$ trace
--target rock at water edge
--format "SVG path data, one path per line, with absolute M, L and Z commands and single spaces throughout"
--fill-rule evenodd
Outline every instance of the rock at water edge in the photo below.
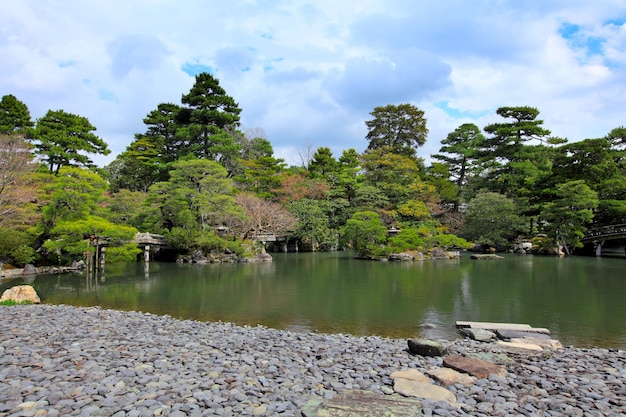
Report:
M 442 343 L 435 341 L 424 339 L 408 339 L 408 346 L 409 352 L 416 355 L 432 357 L 437 356 L 442 356 L 446 354 L 446 347 Z
M 29 285 L 22 285 L 20 286 L 16 286 L 9 289 L 5 290 L 0 299 L 0 302 L 11 301 L 19 303 L 24 302 L 29 302 L 39 304 L 41 301 L 39 297 L 33 287 Z

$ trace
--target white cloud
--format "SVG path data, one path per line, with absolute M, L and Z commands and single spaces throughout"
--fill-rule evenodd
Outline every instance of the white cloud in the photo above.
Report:
M 539 108 L 546 128 L 571 140 L 602 136 L 615 127 L 625 124 L 623 112 L 626 102 L 626 4 L 620 1 L 591 2 L 579 0 L 513 2 L 448 0 L 436 2 L 366 0 L 355 2 L 288 0 L 213 1 L 189 0 L 175 3 L 163 0 L 88 2 L 73 0 L 6 0 L 0 18 L 0 95 L 12 94 L 28 105 L 34 118 L 43 116 L 48 109 L 61 109 L 88 117 L 115 154 L 97 161 L 108 162 L 146 128 L 141 120 L 161 102 L 180 103 L 180 96 L 188 92 L 198 71 L 211 70 L 226 90 L 240 104 L 243 127 L 263 127 L 278 156 L 296 165 L 306 144 L 331 147 L 336 157 L 346 148 L 366 149 L 364 122 L 375 106 L 411 101 L 425 111 L 430 132 L 427 144 L 417 152 L 425 157 L 439 150 L 439 141 L 459 125 L 468 121 L 481 127 L 497 119 L 495 108 L 508 105 L 527 105 Z

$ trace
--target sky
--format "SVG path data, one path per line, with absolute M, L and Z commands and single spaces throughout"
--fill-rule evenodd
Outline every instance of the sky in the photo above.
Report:
M 276 155 L 291 165 L 302 165 L 302 158 L 319 147 L 329 147 L 337 159 L 349 147 L 362 153 L 368 146 L 366 124 L 376 106 L 410 103 L 424 111 L 429 131 L 427 143 L 416 151 L 428 163 L 441 146 L 440 141 L 462 123 L 474 123 L 481 128 L 490 123 L 505 121 L 495 113 L 502 106 L 533 106 L 540 111 L 539 118 L 553 135 L 574 141 L 604 136 L 614 128 L 626 125 L 626 0 L 177 0 L 4 0 L 0 17 L 0 97 L 10 93 L 28 106 L 34 121 L 50 110 L 60 110 L 87 117 L 112 151 L 109 156 L 92 158 L 101 166 L 110 162 L 132 142 L 135 134 L 147 131 L 142 119 L 160 103 L 181 104 L 181 95 L 188 93 L 198 72 L 210 72 L 241 107 L 241 129 L 261 133 L 271 142 Z

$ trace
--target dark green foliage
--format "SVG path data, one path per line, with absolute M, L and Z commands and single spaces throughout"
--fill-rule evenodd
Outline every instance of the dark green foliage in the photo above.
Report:
M 30 112 L 27 106 L 12 95 L 4 95 L 0 101 L 0 133 L 7 133 L 5 134 L 16 133 L 22 134 L 35 125 L 32 123 Z
M 0 256 L 8 256 L 9 263 L 17 267 L 22 267 L 27 264 L 32 263 L 38 256 L 33 247 L 34 239 L 29 233 L 11 228 L 0 227 Z
M 380 249 L 386 240 L 387 227 L 381 223 L 379 214 L 371 211 L 356 212 L 347 222 L 342 231 L 342 237 L 343 241 L 348 243 L 361 257 L 372 257 L 380 254 Z
M 543 206 L 541 213 L 541 218 L 547 222 L 545 228 L 549 236 L 556 240 L 564 240 L 569 247 L 574 247 L 581 246 L 580 239 L 584 236 L 584 232 L 593 219 L 593 210 L 598 206 L 599 202 L 597 194 L 589 187 L 585 184 L 584 180 L 577 180 L 568 182 L 558 185 L 554 193 L 555 198 Z
M 478 194 L 475 198 L 470 201 L 463 228 L 462 236 L 467 239 L 481 245 L 491 246 L 497 248 L 504 248 L 508 247 L 511 241 L 524 231 L 526 222 L 523 217 L 519 215 L 519 210 L 512 200 L 501 194 L 486 192 Z
M 36 127 L 28 137 L 34 142 L 35 153 L 41 156 L 52 173 L 58 173 L 61 167 L 70 165 L 92 168 L 96 168 L 88 154 L 94 154 L 108 155 L 110 151 L 106 143 L 92 132 L 97 129 L 84 117 L 65 112 L 61 110 L 53 111 L 49 110 L 45 116 L 37 121 Z
M 414 157 L 416 152 L 416 148 L 423 145 L 425 143 L 428 132 L 423 111 L 412 105 L 407 103 L 398 105 L 389 105 L 377 107 L 370 113 L 374 119 L 365 122 L 368 129 L 368 133 L 366 138 L 369 142 L 368 149 L 373 150 L 385 147 L 389 147 L 393 153 L 410 157 Z

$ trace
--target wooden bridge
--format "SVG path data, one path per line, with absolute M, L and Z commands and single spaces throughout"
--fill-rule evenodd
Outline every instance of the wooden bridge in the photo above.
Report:
M 602 247 L 607 240 L 626 239 L 626 224 L 620 224 L 618 225 L 613 225 L 590 229 L 586 231 L 584 236 L 581 240 L 582 243 L 593 243 L 596 250 L 596 256 L 601 256 Z
M 168 248 L 165 236 L 157 234 L 147 232 L 145 233 L 137 233 L 133 241 L 144 251 L 144 261 L 148 263 L 151 259 L 151 254 L 157 250 L 161 249 Z

